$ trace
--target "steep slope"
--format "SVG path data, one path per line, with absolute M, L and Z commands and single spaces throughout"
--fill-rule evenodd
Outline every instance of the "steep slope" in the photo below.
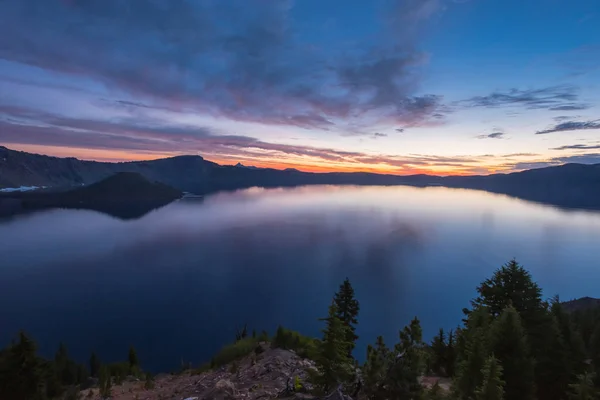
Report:
M 151 210 L 167 204 L 182 196 L 182 192 L 164 184 L 150 181 L 138 173 L 122 172 L 90 185 L 62 192 L 41 191 L 35 192 L 19 192 L 0 195 L 0 206 L 4 203 L 10 205 L 10 210 L 6 209 L 4 213 L 8 215 L 31 210 L 54 208 L 70 208 L 95 210 L 126 219 L 139 217 Z
M 140 174 L 153 181 L 161 182 L 185 191 L 191 191 L 201 189 L 203 180 L 209 169 L 213 168 L 218 165 L 207 161 L 199 156 L 184 156 L 150 161 L 119 163 L 84 161 L 73 158 L 61 158 L 16 151 L 0 146 L 0 188 L 7 188 L 25 186 L 69 187 L 73 186 L 88 185 L 120 172 L 134 172 Z

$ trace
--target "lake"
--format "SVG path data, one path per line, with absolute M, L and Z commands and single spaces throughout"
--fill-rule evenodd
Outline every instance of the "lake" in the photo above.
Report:
M 234 339 L 236 327 L 247 323 L 249 328 L 274 332 L 278 324 L 317 336 L 333 294 L 346 276 L 350 278 L 360 302 L 358 358 L 364 358 L 365 346 L 382 333 L 389 345 L 397 341 L 397 332 L 416 315 L 421 319 L 425 335 L 429 339 L 439 327 L 454 328 L 461 322 L 462 310 L 476 294 L 475 286 L 513 257 L 530 270 L 548 298 L 558 292 L 563 300 L 584 296 L 600 297 L 600 213 L 559 209 L 487 192 L 441 188 L 312 186 L 281 189 L 254 189 L 211 195 L 202 200 L 181 200 L 134 220 L 123 220 L 92 211 L 52 210 L 0 220 L 0 344 L 5 346 L 21 327 L 36 339 L 43 354 L 52 355 L 62 339 L 76 359 L 86 363 L 93 349 L 103 361 L 125 360 L 130 343 L 136 347 L 143 366 L 156 372 L 177 369 L 182 361 L 198 364 L 208 359 L 218 348 Z

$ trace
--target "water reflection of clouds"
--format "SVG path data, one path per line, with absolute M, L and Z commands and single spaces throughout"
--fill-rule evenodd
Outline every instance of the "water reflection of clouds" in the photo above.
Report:
M 452 328 L 460 318 L 460 310 L 474 294 L 475 285 L 508 259 L 518 256 L 552 294 L 571 285 L 578 278 L 561 266 L 566 265 L 573 271 L 590 270 L 600 239 L 600 219 L 597 215 L 570 213 L 491 194 L 435 188 L 312 187 L 269 190 L 259 189 L 208 196 L 204 202 L 177 202 L 135 221 L 120 221 L 97 213 L 81 211 L 62 211 L 41 213 L 0 225 L 0 292 L 10 301 L 23 301 L 22 312 L 6 322 L 24 326 L 66 317 L 65 325 L 93 346 L 96 340 L 129 341 L 128 332 L 136 332 L 142 323 L 147 335 L 140 334 L 140 348 L 149 348 L 163 337 L 173 342 L 153 353 L 155 365 L 170 361 L 165 357 L 183 352 L 198 361 L 231 338 L 223 333 L 233 331 L 235 324 L 247 322 L 253 327 L 273 330 L 278 322 L 317 335 L 321 316 L 342 278 L 349 276 L 361 300 L 360 340 L 371 341 L 380 333 L 393 342 L 399 329 L 415 314 L 422 318 L 426 336 L 441 326 Z M 122 325 L 122 332 L 99 331 L 96 326 L 110 326 L 115 317 Z M 84 315 L 94 315 L 94 326 L 79 326 Z M 51 309 L 44 317 L 34 312 L 42 303 Z M 65 316 L 60 307 L 68 303 L 74 307 L 73 313 Z M 38 267 L 24 278 L 22 264 Z M 21 294 L 35 289 L 37 296 L 23 300 Z M 65 337 L 57 328 L 52 346 Z M 189 350 L 199 340 L 206 346 Z M 167 326 L 181 326 L 176 334 Z M 80 304 L 73 298 L 86 297 Z

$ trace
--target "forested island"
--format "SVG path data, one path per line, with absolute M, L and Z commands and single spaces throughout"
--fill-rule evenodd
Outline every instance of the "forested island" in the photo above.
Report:
M 183 363 L 180 371 L 156 377 L 144 372 L 135 350 L 130 347 L 126 362 L 106 364 L 94 353 L 86 366 L 69 358 L 66 346 L 61 343 L 53 360 L 37 355 L 35 342 L 23 332 L 9 345 L 0 352 L 0 399 L 20 400 L 69 399 L 158 399 L 162 398 L 195 399 L 281 398 L 326 399 L 525 400 L 599 399 L 600 387 L 600 308 L 598 300 L 589 298 L 562 303 L 556 295 L 546 302 L 542 297 L 542 290 L 534 281 L 529 272 L 513 260 L 497 270 L 476 288 L 477 294 L 464 311 L 464 320 L 448 333 L 442 329 L 429 343 L 425 342 L 417 316 L 400 330 L 397 338 L 387 344 L 383 337 L 374 338 L 374 343 L 365 349 L 356 348 L 356 328 L 360 321 L 360 304 L 348 279 L 343 282 L 324 315 L 322 337 L 317 340 L 279 326 L 274 334 L 251 332 L 245 326 L 237 330 L 235 341 L 221 350 L 207 363 L 197 366 Z M 366 351 L 366 360 L 360 364 L 353 356 Z

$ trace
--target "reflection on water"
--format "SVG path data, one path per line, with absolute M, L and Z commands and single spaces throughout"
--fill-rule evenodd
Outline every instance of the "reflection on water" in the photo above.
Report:
M 53 210 L 0 221 L 0 291 L 2 328 L 0 342 L 5 343 L 22 327 L 39 339 L 42 350 L 50 354 L 61 339 L 67 343 L 72 353 L 84 361 L 93 349 L 107 361 L 124 357 L 130 344 L 136 345 L 145 365 L 155 370 L 176 369 L 182 358 L 196 363 L 207 359 L 213 351 L 234 337 L 235 326 L 247 322 L 251 328 L 274 330 L 279 323 L 309 334 L 319 334 L 319 321 L 338 285 L 347 275 L 354 284 L 361 304 L 358 333 L 363 345 L 383 333 L 389 342 L 396 340 L 397 330 L 418 314 L 428 336 L 439 327 L 452 328 L 461 320 L 461 310 L 474 295 L 474 287 L 496 268 L 514 256 L 529 268 L 549 296 L 559 292 L 564 299 L 586 295 L 600 296 L 598 263 L 600 252 L 600 214 L 559 210 L 490 193 L 442 188 L 313 186 L 288 189 L 256 189 L 212 195 L 202 201 L 179 201 L 136 220 L 125 221 L 91 211 Z

